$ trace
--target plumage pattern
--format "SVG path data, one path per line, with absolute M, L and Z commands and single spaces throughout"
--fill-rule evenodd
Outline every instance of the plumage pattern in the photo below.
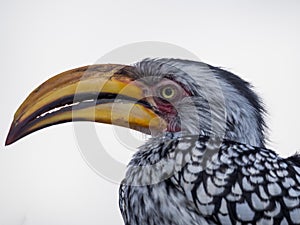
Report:
M 221 224 L 225 225 L 242 224 L 300 224 L 300 157 L 296 155 L 285 159 L 280 157 L 274 152 L 265 148 L 265 134 L 264 109 L 259 98 L 251 88 L 251 85 L 232 73 L 204 63 L 175 59 L 147 59 L 136 64 L 136 70 L 130 75 L 142 79 L 148 85 L 157 85 L 162 79 L 166 78 L 176 82 L 189 92 L 190 96 L 176 103 L 176 107 L 181 123 L 181 132 L 165 132 L 149 140 L 145 145 L 141 146 L 129 164 L 125 178 L 120 187 L 120 208 L 126 225 L 190 225 Z
M 222 141 L 216 137 L 182 135 L 182 136 L 167 135 L 153 140 L 141 148 L 130 163 L 126 177 L 120 189 L 120 206 L 126 225 L 145 224 L 154 224 L 158 225 L 167 224 L 181 225 L 188 224 L 300 224 L 300 168 L 291 161 L 280 157 L 272 151 L 264 148 L 255 147 L 226 140 Z

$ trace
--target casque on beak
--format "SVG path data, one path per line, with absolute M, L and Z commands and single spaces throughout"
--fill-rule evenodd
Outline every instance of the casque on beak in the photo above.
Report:
M 157 131 L 165 130 L 166 122 L 154 112 L 151 104 L 144 95 L 143 89 L 127 71 L 131 71 L 134 67 L 114 64 L 105 64 L 82 67 L 64 72 L 49 79 L 33 91 L 21 105 L 15 114 L 9 133 L 6 140 L 6 145 L 12 144 L 23 137 L 40 129 L 54 125 L 71 121 L 91 121 L 112 124 L 131 128 L 145 133 L 150 134 L 150 130 Z

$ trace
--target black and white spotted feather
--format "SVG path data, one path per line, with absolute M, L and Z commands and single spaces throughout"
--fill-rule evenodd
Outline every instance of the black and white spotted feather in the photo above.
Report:
M 126 225 L 190 225 L 221 224 L 225 225 L 242 224 L 277 224 L 281 225 L 290 224 L 300 224 L 300 157 L 296 155 L 286 159 L 282 158 L 271 150 L 265 148 L 263 109 L 258 98 L 250 88 L 250 85 L 231 73 L 202 63 L 182 60 L 167 59 L 153 60 L 149 59 L 137 64 L 137 76 L 170 76 L 179 83 L 189 87 L 196 102 L 196 111 L 187 110 L 188 104 L 181 103 L 185 113 L 185 122 L 183 131 L 174 133 L 167 132 L 151 139 L 144 145 L 140 147 L 129 164 L 126 176 L 120 188 L 120 208 Z M 214 111 L 209 114 L 201 113 L 207 111 L 202 91 L 204 86 L 206 97 L 215 93 L 215 86 L 210 75 L 216 80 L 224 95 L 224 105 L 220 104 L 226 110 L 225 127 L 216 126 L 216 130 L 211 129 L 208 116 L 219 113 Z M 219 101 L 219 97 L 209 96 L 210 101 Z M 194 115 L 199 116 L 204 115 L 200 120 L 195 120 Z M 215 121 L 220 124 L 225 121 Z
M 222 224 L 226 225 L 235 224 L 300 224 L 300 167 L 291 160 L 282 158 L 272 151 L 267 149 L 234 142 L 227 140 L 221 141 L 218 137 L 196 136 L 188 136 L 177 137 L 170 136 L 153 139 L 151 144 L 147 145 L 137 153 L 131 162 L 124 182 L 120 190 L 120 204 L 125 221 L 127 225 L 144 224 L 154 224 L 158 225 L 167 224 L 181 225 L 186 224 Z M 158 155 L 155 157 L 149 157 L 149 155 Z M 161 160 L 151 160 L 156 158 Z M 158 162 L 163 162 L 163 166 Z

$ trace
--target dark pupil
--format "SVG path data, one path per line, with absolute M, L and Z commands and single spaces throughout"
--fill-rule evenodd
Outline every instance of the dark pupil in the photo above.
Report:
M 165 91 L 165 95 L 168 96 L 172 95 L 173 92 L 171 88 L 166 88 Z

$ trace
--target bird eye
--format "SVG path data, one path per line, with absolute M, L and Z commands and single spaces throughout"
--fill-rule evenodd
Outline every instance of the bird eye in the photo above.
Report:
M 175 87 L 171 86 L 166 86 L 162 88 L 161 91 L 160 95 L 165 99 L 170 100 L 176 97 L 177 93 L 177 89 Z

